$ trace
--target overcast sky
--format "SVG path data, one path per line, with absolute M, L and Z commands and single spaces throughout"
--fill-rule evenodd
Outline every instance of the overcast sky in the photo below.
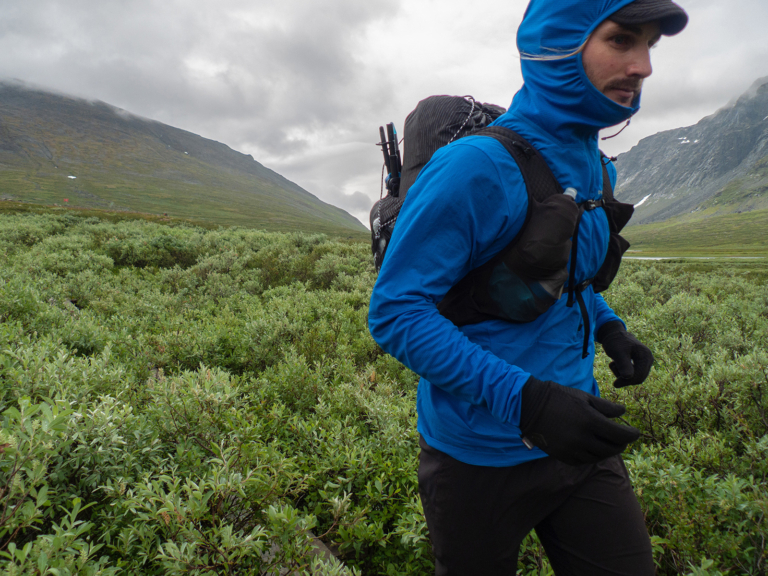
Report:
M 1 0 L 0 5 L 0 79 L 16 79 L 69 94 L 101 100 L 130 111 L 222 142 L 286 176 L 323 200 L 346 209 L 367 224 L 367 213 L 380 192 L 381 154 L 376 146 L 379 125 L 393 120 L 401 130 L 405 116 L 421 98 L 434 94 L 470 94 L 482 101 L 508 106 L 522 82 L 514 37 L 528 0 L 103 0 Z M 696 123 L 745 91 L 756 79 L 768 75 L 768 0 L 679 0 L 691 15 L 688 28 L 677 37 L 663 39 L 653 53 L 654 75 L 645 85 L 642 109 L 622 135 L 603 144 L 612 155 L 628 150 L 640 139 L 656 132 Z

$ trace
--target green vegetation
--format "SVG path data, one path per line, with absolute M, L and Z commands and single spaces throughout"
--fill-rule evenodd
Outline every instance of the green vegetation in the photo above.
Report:
M 690 215 L 670 219 L 659 223 L 628 227 L 623 234 L 632 243 L 630 256 L 768 256 L 768 209 L 738 214 L 730 214 L 705 217 Z
M 9 201 L 0 202 L 0 216 L 24 215 L 42 215 L 63 216 L 70 215 L 76 218 L 96 218 L 106 222 L 127 222 L 135 220 L 146 222 L 165 224 L 171 226 L 194 226 L 209 229 L 217 229 L 221 226 L 207 221 L 177 218 L 169 216 L 136 212 L 113 211 L 91 208 L 80 208 L 34 204 Z
M 280 234 L 234 228 L 209 230 L 182 222 L 110 221 L 70 213 L 0 215 L 0 433 L 0 563 L 5 574 L 277 574 L 280 568 L 306 574 L 424 575 L 432 569 L 431 551 L 417 493 L 417 442 L 415 404 L 417 377 L 380 350 L 366 331 L 367 304 L 374 277 L 367 244 L 336 241 L 322 235 Z M 658 361 L 647 384 L 622 391 L 604 385 L 605 396 L 627 404 L 629 419 L 644 435 L 625 457 L 647 518 L 660 575 L 765 574 L 768 563 L 768 290 L 765 264 L 737 265 L 628 262 L 606 298 L 642 340 L 652 343 Z M 519 574 L 544 576 L 552 572 L 534 536 L 524 543 Z M 313 555 L 311 533 L 337 548 L 343 563 L 323 564 Z M 602 384 L 613 380 L 602 354 L 595 375 Z
M 106 222 L 118 222 L 139 221 L 147 223 L 155 223 L 172 226 L 190 226 L 204 228 L 210 230 L 222 228 L 222 225 L 204 219 L 185 218 L 141 212 L 118 211 L 94 208 L 80 208 L 68 206 L 53 206 L 11 201 L 2 201 L 0 205 L 0 216 L 5 216 L 26 214 L 51 215 L 71 215 L 77 218 L 97 218 Z M 331 228 L 326 234 L 332 239 L 351 241 L 370 241 L 370 231 L 358 232 L 352 230 Z M 324 232 L 318 231 L 322 235 Z
M 739 212 L 768 208 L 768 155 L 754 164 L 745 176 L 731 181 L 719 192 L 702 204 L 702 209 L 706 212 L 711 213 L 740 211 Z
M 54 175 L 31 172 L 5 170 L 0 172 L 3 193 L 14 199 L 29 203 L 91 209 L 136 211 L 170 215 L 177 218 L 204 220 L 219 225 L 257 227 L 273 231 L 293 231 L 360 234 L 363 228 L 361 224 L 355 226 L 339 217 L 330 217 L 317 208 L 318 199 L 293 199 L 277 186 L 264 184 L 257 190 L 247 175 L 230 175 L 217 183 L 212 183 L 213 176 L 205 179 L 201 173 L 201 183 L 193 185 L 188 182 L 145 176 L 122 176 L 118 171 L 98 173 L 84 165 L 75 171 L 81 175 L 75 180 L 68 179 L 66 173 Z M 210 168 L 201 163 L 190 164 L 189 176 Z

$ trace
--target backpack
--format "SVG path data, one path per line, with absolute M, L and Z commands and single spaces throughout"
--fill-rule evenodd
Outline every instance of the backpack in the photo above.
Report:
M 589 319 L 581 292 L 591 284 L 596 292 L 604 291 L 616 276 L 623 254 L 630 245 L 619 233 L 629 220 L 634 209 L 632 205 L 620 203 L 614 199 L 605 157 L 603 161 L 604 183 L 603 198 L 577 204 L 572 188 L 564 191 L 539 152 L 519 134 L 507 128 L 488 125 L 506 110 L 497 106 L 479 103 L 470 97 L 434 96 L 421 101 L 406 119 L 404 132 L 405 158 L 402 168 L 396 130 L 392 124 L 388 125 L 387 136 L 380 127 L 387 179 L 382 178 L 382 198 L 372 207 L 370 218 L 374 261 L 377 271 L 381 268 L 392 233 L 407 192 L 436 150 L 459 138 L 469 135 L 492 137 L 501 143 L 516 162 L 523 177 L 528 195 L 528 209 L 522 229 L 510 243 L 486 263 L 471 271 L 450 290 L 438 305 L 439 312 L 458 326 L 494 319 L 520 323 L 533 321 L 550 308 L 562 295 L 568 280 L 568 307 L 578 302 L 585 324 L 584 358 L 588 351 Z M 578 252 L 578 230 L 583 212 L 598 208 L 605 208 L 611 233 L 608 253 L 597 275 L 577 285 L 574 277 Z M 383 196 L 384 182 L 389 193 Z M 568 268 L 569 258 L 572 263 L 570 274 Z
M 384 156 L 384 164 L 382 168 L 382 196 L 374 205 L 370 213 L 370 227 L 372 234 L 372 249 L 376 271 L 380 270 L 396 220 L 408 191 L 422 169 L 438 149 L 462 137 L 473 134 L 487 126 L 507 110 L 496 105 L 480 103 L 470 96 L 459 97 L 451 96 L 432 96 L 420 102 L 405 120 L 404 133 L 407 137 L 406 143 L 405 165 L 401 161 L 397 133 L 392 123 L 387 125 L 387 134 L 383 126 L 379 128 L 381 140 L 377 145 L 381 146 Z M 383 195 L 386 186 L 387 196 Z

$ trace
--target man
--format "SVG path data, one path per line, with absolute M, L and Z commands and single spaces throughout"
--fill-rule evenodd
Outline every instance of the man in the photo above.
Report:
M 578 258 L 568 284 L 580 286 L 580 306 L 570 306 L 563 297 L 537 319 L 523 324 L 492 319 L 458 328 L 438 312 L 437 303 L 469 272 L 489 260 L 516 237 L 525 221 L 528 199 L 519 167 L 499 142 L 492 138 L 472 135 L 437 151 L 408 193 L 371 299 L 369 327 L 380 346 L 421 376 L 417 400 L 420 445 L 419 488 L 434 550 L 437 575 L 511 575 L 516 573 L 520 542 L 535 528 L 557 575 L 654 575 L 650 541 L 620 454 L 640 433 L 611 419 L 623 414 L 623 407 L 601 399 L 592 373 L 596 339 L 611 358 L 617 386 L 640 384 L 649 373 L 653 358 L 589 284 L 605 261 L 610 228 L 603 208 L 584 210 L 578 229 Z M 531 0 L 517 35 L 525 83 L 508 111 L 494 123 L 515 130 L 541 153 L 563 189 L 574 188 L 579 206 L 601 199 L 604 172 L 616 179 L 612 164 L 605 172 L 598 146 L 598 130 L 624 122 L 638 111 L 643 80 L 652 74 L 649 51 L 661 35 L 678 34 L 687 24 L 687 14 L 670 0 Z

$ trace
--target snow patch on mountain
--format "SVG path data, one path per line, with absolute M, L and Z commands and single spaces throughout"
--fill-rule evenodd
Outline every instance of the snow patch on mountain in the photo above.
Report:
M 651 194 L 646 195 L 641 201 L 634 205 L 635 208 L 640 206 L 643 204 L 650 198 Z

